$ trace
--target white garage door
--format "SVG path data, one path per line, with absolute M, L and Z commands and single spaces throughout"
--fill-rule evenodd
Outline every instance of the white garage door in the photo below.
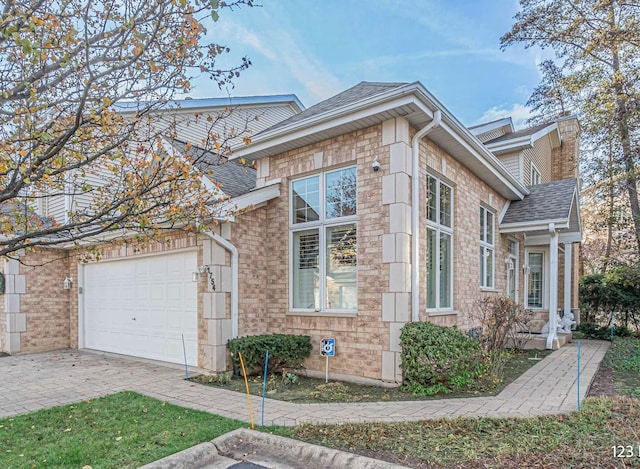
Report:
M 187 364 L 197 366 L 197 284 L 192 281 L 192 274 L 197 264 L 196 251 L 184 252 L 114 261 L 106 261 L 84 266 L 84 336 L 86 348 L 177 363 L 184 363 L 182 334 L 185 340 Z

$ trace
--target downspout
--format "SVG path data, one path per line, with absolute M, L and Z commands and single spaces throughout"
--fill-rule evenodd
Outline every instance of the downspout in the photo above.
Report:
M 231 292 L 231 309 L 232 331 L 232 338 L 238 337 L 238 276 L 238 250 L 233 244 L 219 235 L 213 233 L 210 231 L 206 230 L 201 233 L 207 236 L 225 249 L 230 252 L 231 258 L 231 275 L 232 279 Z
M 420 223 L 419 204 L 420 200 L 419 187 L 419 145 L 421 140 L 425 136 L 434 128 L 440 125 L 441 119 L 441 110 L 436 110 L 430 123 L 418 131 L 414 136 L 412 140 L 412 203 L 411 207 L 412 253 L 411 282 L 411 301 L 412 321 L 415 322 L 419 321 L 419 268 L 420 256 L 419 249 Z

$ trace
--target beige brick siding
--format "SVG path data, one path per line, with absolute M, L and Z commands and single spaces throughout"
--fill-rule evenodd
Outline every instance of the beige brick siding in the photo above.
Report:
M 26 313 L 26 331 L 21 333 L 20 342 L 20 352 L 34 352 L 64 348 L 68 348 L 70 344 L 70 318 L 72 314 L 70 299 L 74 294 L 74 290 L 63 290 L 63 280 L 69 275 L 69 260 L 66 251 L 46 249 L 39 249 L 28 253 L 22 260 L 22 264 L 19 271 L 26 276 L 26 292 L 20 296 L 20 305 L 21 313 Z
M 578 177 L 579 173 L 578 163 L 579 151 L 579 144 L 580 128 L 577 118 L 567 118 L 558 121 L 558 125 L 562 141 L 560 147 L 553 149 L 552 156 L 552 180 L 560 180 L 570 178 Z

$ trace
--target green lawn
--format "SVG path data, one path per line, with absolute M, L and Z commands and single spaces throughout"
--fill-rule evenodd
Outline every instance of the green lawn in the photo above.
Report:
M 629 337 L 616 337 L 604 358 L 601 367 L 612 368 L 615 389 L 617 394 L 628 395 L 634 396 L 640 398 L 640 339 Z
M 574 467 L 623 467 L 624 463 L 634 468 L 640 465 L 640 436 L 640 400 L 628 397 L 592 398 L 585 400 L 582 411 L 563 416 L 551 416 L 523 419 L 464 418 L 387 424 L 375 423 L 330 425 L 304 425 L 293 430 L 296 438 L 322 445 L 359 453 L 419 468 L 443 467 L 551 467 L 555 468 Z M 613 445 L 633 445 L 633 458 L 613 458 Z
M 93 469 L 137 467 L 203 442 L 248 424 L 207 413 L 183 408 L 131 392 L 122 392 L 116 394 L 71 405 L 43 410 L 10 418 L 0 419 L 0 468 L 80 468 L 89 464 Z

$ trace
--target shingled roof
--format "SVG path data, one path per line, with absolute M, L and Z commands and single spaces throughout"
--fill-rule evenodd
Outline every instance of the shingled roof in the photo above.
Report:
M 533 135 L 549 126 L 553 125 L 553 123 L 544 123 L 517 131 L 505 134 L 501 136 L 485 142 L 484 141 L 485 145 L 489 145 L 505 141 L 516 139 L 522 137 Z
M 233 198 L 247 193 L 255 188 L 256 175 L 256 171 L 253 167 L 244 165 L 235 160 L 229 160 L 204 149 L 193 145 L 187 150 L 186 143 L 178 140 L 173 140 L 172 145 L 180 152 L 191 156 L 197 161 L 196 166 L 208 177 L 220 185 L 220 189 L 227 195 Z
M 574 196 L 578 182 L 575 178 L 571 178 L 538 185 L 528 186 L 530 193 L 521 200 L 512 202 L 502 220 L 500 224 L 508 224 L 552 220 L 569 219 L 574 201 Z
M 321 114 L 342 107 L 408 84 L 401 82 L 392 82 L 388 83 L 378 82 L 366 82 L 364 81 L 326 100 L 320 102 L 295 115 L 272 126 L 265 130 L 270 131 L 298 122 L 305 120 L 313 116 Z

